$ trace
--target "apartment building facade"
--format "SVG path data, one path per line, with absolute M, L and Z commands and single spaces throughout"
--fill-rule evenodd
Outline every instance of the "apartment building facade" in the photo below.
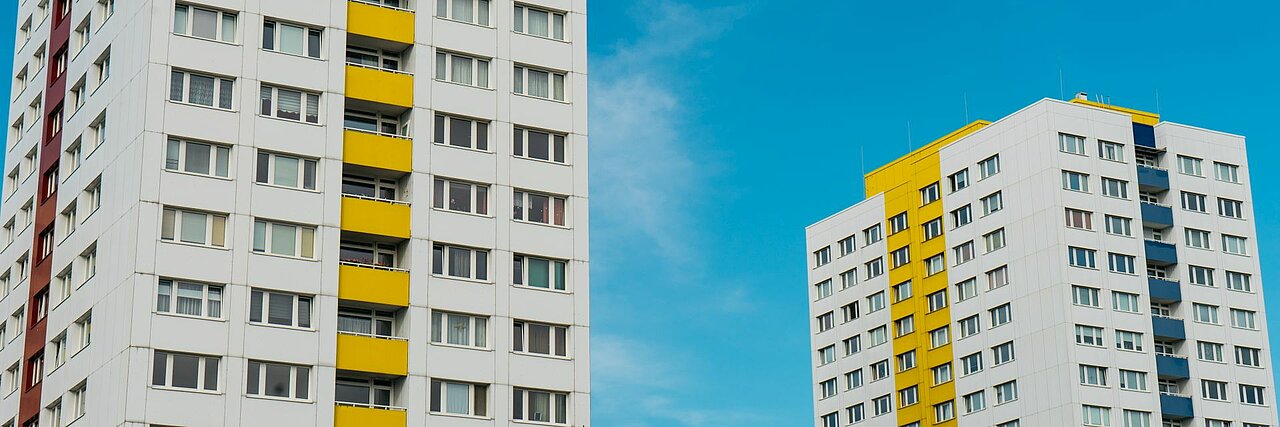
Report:
M 865 175 L 867 199 L 807 228 L 815 425 L 821 427 L 855 425 L 897 427 L 945 426 L 1024 427 L 1112 426 L 1135 427 L 1257 427 L 1278 425 L 1245 143 L 1240 136 L 1161 121 L 1158 115 L 1090 101 L 1081 96 L 1068 102 L 1044 99 L 997 121 L 971 124 Z
M 290 425 L 397 426 L 590 425 L 587 145 L 586 0 L 20 0 L 0 234 L 0 426 L 271 426 Z

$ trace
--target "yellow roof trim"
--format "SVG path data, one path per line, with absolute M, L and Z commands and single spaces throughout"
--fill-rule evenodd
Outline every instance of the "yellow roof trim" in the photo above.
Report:
M 984 120 L 977 120 L 946 135 L 897 159 L 879 167 L 872 171 L 865 174 L 864 179 L 870 177 L 899 163 L 907 161 L 920 154 L 930 154 L 937 151 L 943 146 L 948 145 L 963 137 L 973 133 L 991 124 L 991 122 Z
M 1081 99 L 1071 99 L 1070 103 L 1085 105 L 1123 113 L 1130 114 L 1133 122 L 1146 125 L 1153 126 L 1159 123 L 1160 117 L 1158 114 L 1102 103 Z

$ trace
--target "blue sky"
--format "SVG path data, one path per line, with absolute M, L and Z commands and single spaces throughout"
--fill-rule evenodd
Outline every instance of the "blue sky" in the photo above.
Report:
M 995 120 L 1039 99 L 1082 91 L 1109 96 L 1112 103 L 1159 112 L 1169 120 L 1248 136 L 1265 277 L 1276 272 L 1268 263 L 1279 254 L 1280 203 L 1265 190 L 1280 185 L 1280 168 L 1264 168 L 1260 160 L 1280 154 L 1275 114 L 1280 32 L 1267 18 L 1280 15 L 1274 4 L 1219 8 L 1185 1 L 1138 2 L 1082 1 L 894 2 L 832 1 L 815 10 L 790 1 L 640 0 L 590 3 L 592 201 L 593 421 L 603 426 L 801 426 L 812 416 L 803 227 L 862 199 L 860 150 L 869 169 L 908 152 L 908 123 L 916 147 L 975 119 Z M 1275 310 L 1280 293 L 1272 291 L 1268 302 Z
M 862 199 L 860 152 L 869 169 L 907 152 L 909 127 L 917 146 L 977 118 L 994 120 L 1036 100 L 1083 90 L 1109 96 L 1113 103 L 1163 113 L 1164 119 L 1247 135 L 1254 167 L 1280 153 L 1274 103 L 1280 92 L 1275 70 L 1280 61 L 1280 29 L 1269 20 L 1280 13 L 1275 4 L 1206 8 L 1202 2 L 1002 1 L 951 3 L 832 1 L 807 9 L 792 1 L 652 0 L 594 0 L 590 2 L 592 230 L 593 424 L 612 427 L 803 426 L 811 415 L 805 263 L 803 227 Z M 1269 262 L 1279 253 L 1280 202 L 1264 191 L 1280 184 L 1280 167 L 1252 169 L 1264 275 L 1275 273 Z M 10 69 L 13 30 L 0 32 L 0 69 Z M 15 0 L 0 9 L 0 22 L 14 23 Z M 1271 292 L 1269 306 L 1276 307 L 1280 292 Z

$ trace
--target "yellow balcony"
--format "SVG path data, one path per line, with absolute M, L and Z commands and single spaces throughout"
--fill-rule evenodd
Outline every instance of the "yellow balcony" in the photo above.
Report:
M 339 266 L 339 298 L 345 300 L 359 301 L 392 306 L 405 307 L 409 306 L 409 273 L 404 271 L 398 271 L 343 264 Z
M 412 168 L 412 140 L 353 130 L 344 130 L 344 162 L 358 165 L 403 172 L 410 172 Z
M 406 340 L 394 339 L 338 333 L 336 369 L 343 370 L 401 376 L 407 375 L 408 344 Z
M 334 423 L 335 427 L 403 427 L 407 425 L 406 411 L 401 410 L 338 405 L 335 408 Z
M 355 1 L 348 1 L 348 32 L 366 36 L 408 44 L 414 44 L 414 25 L 415 17 L 412 11 L 381 6 Z
M 410 238 L 410 207 L 406 204 L 344 196 L 342 200 L 341 225 L 342 230 L 382 236 L 387 236 L 405 239 Z
M 345 97 L 349 98 L 369 101 L 408 108 L 413 106 L 413 75 L 367 67 L 348 64 L 346 68 Z

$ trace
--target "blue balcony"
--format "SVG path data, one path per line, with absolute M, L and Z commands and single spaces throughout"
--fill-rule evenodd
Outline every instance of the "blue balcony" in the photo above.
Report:
M 1145 226 L 1158 229 L 1166 228 L 1173 225 L 1173 218 L 1172 209 L 1168 206 L 1160 205 L 1149 203 L 1141 203 L 1141 210 L 1142 220 Z
M 1137 123 L 1133 123 L 1133 133 L 1135 145 L 1152 148 L 1156 148 L 1156 140 L 1153 126 Z
M 1192 399 L 1187 396 L 1172 395 L 1161 393 L 1160 398 L 1161 415 L 1165 418 L 1182 419 L 1194 418 L 1194 414 L 1192 406 Z
M 1177 251 L 1174 245 L 1167 243 L 1150 240 L 1145 240 L 1145 255 L 1149 263 L 1159 265 L 1170 265 L 1178 263 Z
M 1158 376 L 1163 379 L 1185 379 L 1189 378 L 1189 366 L 1187 358 L 1160 354 L 1156 354 L 1156 364 Z
M 1139 190 L 1156 193 L 1169 190 L 1169 178 L 1167 170 L 1152 167 L 1139 164 L 1137 167 Z
M 1152 316 L 1153 331 L 1153 335 L 1158 339 L 1178 341 L 1185 339 L 1185 326 L 1183 320 L 1179 319 L 1164 317 Z
M 1168 304 L 1182 301 L 1180 289 L 1180 285 L 1178 282 L 1148 277 L 1148 283 L 1151 302 Z

